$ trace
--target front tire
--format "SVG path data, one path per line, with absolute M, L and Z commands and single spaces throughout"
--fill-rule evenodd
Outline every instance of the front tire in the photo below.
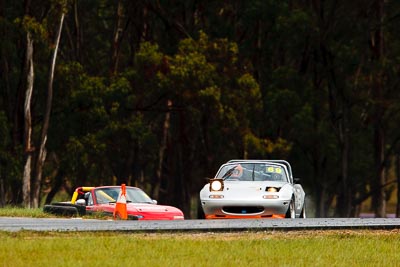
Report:
M 295 214 L 295 204 L 293 198 L 289 204 L 289 206 L 285 216 L 285 218 L 288 218 L 295 219 L 296 215 Z
M 202 207 L 200 198 L 198 201 L 197 210 L 197 218 L 200 219 L 205 219 L 205 214 Z
M 306 218 L 306 206 L 304 202 L 302 210 L 300 214 L 300 218 Z

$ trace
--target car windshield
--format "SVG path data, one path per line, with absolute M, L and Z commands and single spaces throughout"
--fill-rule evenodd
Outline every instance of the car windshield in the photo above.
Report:
M 95 194 L 97 201 L 98 204 L 104 204 L 117 201 L 120 191 L 120 187 L 103 187 L 105 188 L 101 188 L 95 189 Z M 128 187 L 126 189 L 126 198 L 127 202 L 140 203 L 153 203 L 152 199 L 148 196 L 145 192 L 138 188 L 134 188 Z
M 266 163 L 237 163 L 233 164 L 228 164 L 222 167 L 215 178 L 221 178 L 225 180 L 250 181 L 282 181 L 287 182 L 288 180 L 285 171 L 281 166 L 277 165 L 273 165 Z

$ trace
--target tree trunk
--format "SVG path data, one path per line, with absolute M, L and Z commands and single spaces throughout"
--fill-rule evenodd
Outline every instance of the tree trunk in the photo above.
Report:
M 52 104 L 53 92 L 53 88 L 54 72 L 61 33 L 65 14 L 63 12 L 60 18 L 60 22 L 56 38 L 55 47 L 53 52 L 52 59 L 50 67 L 48 83 L 48 90 L 46 107 L 41 136 L 41 142 L 36 164 L 36 175 L 34 183 L 34 189 L 32 201 L 32 206 L 36 209 L 39 205 L 40 196 L 40 192 L 42 177 L 42 173 L 43 167 L 46 157 L 46 148 L 47 134 L 49 126 L 50 117 Z
M 3 208 L 5 205 L 6 200 L 5 199 L 5 192 L 4 183 L 5 185 L 4 180 L 5 180 L 4 178 L 3 171 L 2 173 L 0 169 L 0 208 Z
M 386 183 L 385 170 L 384 164 L 385 160 L 384 156 L 385 142 L 385 134 L 382 122 L 384 114 L 384 108 L 382 105 L 383 101 L 383 76 L 382 71 L 378 70 L 371 76 L 372 85 L 373 99 L 375 103 L 373 116 L 374 142 L 374 165 L 375 163 L 376 176 L 372 184 L 372 190 L 376 192 L 373 196 L 372 202 L 376 218 L 377 217 L 386 217 L 386 200 L 384 184 Z M 376 31 L 371 32 L 371 45 L 372 59 L 376 65 L 382 60 L 383 52 L 383 47 L 384 45 L 382 24 L 384 15 L 383 4 L 383 0 L 376 0 L 374 3 Z
M 121 0 L 119 0 L 118 3 L 116 18 L 116 24 L 113 39 L 113 41 L 111 63 L 110 72 L 112 75 L 117 73 L 118 71 L 119 58 L 120 50 L 120 45 L 123 35 L 124 30 L 123 27 L 123 21 L 124 11 L 123 4 Z
M 4 101 L 7 106 L 6 111 L 7 109 L 7 118 L 12 118 L 11 106 L 9 97 L 10 93 L 10 86 L 8 76 L 9 71 L 7 59 L 6 54 L 6 50 L 3 45 L 0 45 L 0 61 L 1 59 L 0 73 L 3 73 L 4 85 L 5 91 L 4 89 L 3 95 Z M 0 208 L 5 207 L 5 190 L 4 186 L 6 173 L 3 167 L 6 163 L 0 160 Z M 4 17 L 4 3 L 2 0 L 0 3 L 0 17 Z M 0 33 L 2 36 L 6 36 L 6 30 L 5 26 L 0 28 Z
M 153 187 L 153 191 L 152 195 L 154 199 L 158 199 L 159 197 L 162 178 L 162 169 L 164 161 L 164 154 L 167 147 L 167 142 L 168 134 L 170 126 L 170 111 L 169 111 L 172 106 L 172 102 L 171 100 L 167 100 L 167 112 L 165 116 L 163 127 L 163 131 L 162 138 L 159 150 L 159 157 L 157 169 L 156 174 L 156 182 Z
M 323 166 L 317 156 L 315 158 L 313 157 L 312 165 L 313 167 L 313 179 L 314 183 L 315 199 L 315 216 L 318 218 L 323 217 L 327 217 L 327 211 L 328 213 L 326 202 L 327 204 L 328 197 L 328 193 L 326 189 L 325 180 L 326 178 L 322 170 Z
M 399 218 L 400 216 L 400 156 L 398 153 L 395 158 L 396 163 L 396 167 L 397 183 L 397 196 L 396 213 L 396 217 Z
M 77 61 L 81 63 L 82 63 L 81 52 L 81 47 L 82 39 L 80 27 L 78 11 L 78 0 L 75 0 L 73 4 L 74 8 L 74 12 L 75 30 L 75 38 L 76 36 L 75 45 L 75 56 Z
M 190 214 L 190 193 L 189 186 L 192 181 L 191 176 L 192 172 L 192 168 L 187 166 L 193 166 L 192 153 L 190 140 L 187 135 L 187 126 L 188 124 L 186 111 L 180 110 L 179 113 L 179 139 L 177 148 L 176 177 L 174 185 L 174 188 L 172 188 L 172 192 L 174 192 L 174 199 L 173 203 L 181 209 L 187 218 Z
M 351 188 L 351 184 L 349 180 L 348 173 L 349 149 L 350 145 L 349 144 L 349 130 L 347 126 L 348 125 L 347 121 L 348 117 L 347 108 L 343 106 L 343 118 L 339 122 L 338 126 L 339 134 L 339 138 L 341 154 L 341 179 L 339 187 L 340 191 L 337 195 L 338 198 L 337 202 L 336 213 L 339 217 L 346 217 L 344 218 L 350 217 L 352 209 Z M 345 105 L 345 103 L 342 104 Z
M 56 154 L 54 153 L 51 154 L 54 161 L 58 167 L 56 168 L 54 178 L 54 183 L 52 186 L 50 191 L 47 195 L 45 200 L 45 204 L 50 204 L 57 192 L 59 192 L 62 186 L 63 186 L 65 174 L 63 166 L 61 166 L 58 158 Z
M 31 145 L 32 126 L 31 117 L 31 100 L 32 96 L 34 79 L 33 56 L 33 40 L 32 40 L 29 32 L 27 32 L 27 48 L 26 52 L 27 66 L 28 71 L 27 74 L 27 86 L 25 95 L 24 114 L 25 125 L 24 132 L 25 163 L 23 175 L 23 184 L 22 188 L 23 194 L 23 205 L 28 208 L 31 207 L 31 172 L 32 154 L 34 149 Z
M 379 125 L 375 125 L 374 140 L 375 148 L 374 148 L 376 172 L 376 176 L 375 180 L 373 184 L 374 189 L 373 202 L 372 201 L 375 214 L 375 217 L 380 217 L 378 218 L 386 217 L 386 194 L 384 186 L 386 182 L 385 170 L 383 162 L 384 162 L 384 134 L 383 130 Z
M 8 49 L 6 49 L 4 45 L 0 45 L 0 65 L 1 63 L 0 70 L 1 76 L 3 81 L 0 83 L 4 84 L 2 91 L 1 89 L 3 96 L 4 100 L 3 104 L 6 105 L 5 109 L 7 113 L 6 114 L 8 119 L 12 118 L 12 106 L 10 96 L 10 82 L 9 78 L 10 72 L 9 64 L 7 55 L 8 51 Z M 2 26 L 0 29 L 0 35 L 2 36 L 6 36 L 7 32 L 7 26 Z M 0 17 L 4 17 L 3 6 L 5 4 L 1 4 L 0 7 Z

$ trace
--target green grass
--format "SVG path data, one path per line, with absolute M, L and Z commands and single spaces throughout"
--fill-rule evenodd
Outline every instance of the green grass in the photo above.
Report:
M 0 266 L 75 266 L 174 266 L 289 266 L 400 266 L 400 230 L 385 231 L 381 230 L 355 230 L 351 231 L 340 230 L 336 231 L 293 231 L 285 232 L 277 231 L 234 233 L 181 233 L 173 234 L 169 233 L 147 234 L 143 233 L 67 232 L 0 232 Z M 44 213 L 41 209 L 26 209 L 15 207 L 0 208 L 0 216 L 23 217 L 55 217 Z
M 0 266 L 152 266 L 273 266 L 400 266 L 400 230 L 382 231 L 353 230 L 355 231 L 309 231 L 275 232 L 217 233 L 183 233 L 179 234 L 163 233 L 115 233 L 49 232 L 45 233 L 27 232 L 0 232 Z
M 46 213 L 43 212 L 43 208 L 39 208 L 31 209 L 24 208 L 11 206 L 8 206 L 4 208 L 0 208 L 0 217 L 21 217 L 42 218 L 48 218 L 55 217 L 62 218 L 63 216 L 50 214 Z M 99 213 L 95 213 L 88 215 L 82 216 L 78 216 L 87 219 L 108 219 L 112 218 L 107 214 L 103 214 L 105 213 L 97 212 Z M 64 216 L 65 219 L 66 218 L 70 218 L 70 216 Z
M 0 217 L 24 217 L 41 218 L 52 217 L 48 214 L 44 213 L 42 208 L 29 209 L 13 206 L 7 206 L 3 208 L 0 208 Z

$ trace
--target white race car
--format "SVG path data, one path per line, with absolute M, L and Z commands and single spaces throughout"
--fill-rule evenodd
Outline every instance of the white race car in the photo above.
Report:
M 306 218 L 305 203 L 305 193 L 298 179 L 293 178 L 291 167 L 287 161 L 281 160 L 231 160 L 220 167 L 215 177 L 209 180 L 209 183 L 204 186 L 200 192 L 200 200 L 202 209 L 206 219 L 268 218 Z

